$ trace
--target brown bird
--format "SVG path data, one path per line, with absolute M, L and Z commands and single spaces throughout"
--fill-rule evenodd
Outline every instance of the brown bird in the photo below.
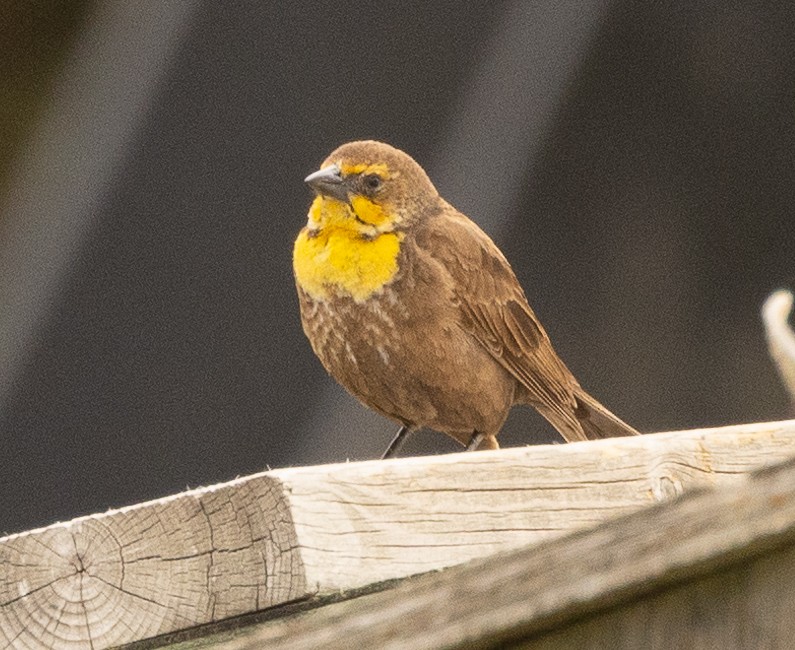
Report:
M 425 427 L 446 433 L 470 449 L 498 449 L 497 436 L 513 404 L 530 404 L 546 418 L 567 442 L 638 434 L 585 391 L 555 352 L 504 255 L 476 224 L 443 200 L 421 166 L 405 153 L 381 142 L 362 141 L 343 144 L 323 162 L 320 169 L 304 180 L 317 193 L 294 247 L 294 267 L 303 327 L 314 351 L 330 374 L 366 405 L 402 425 L 383 457 L 392 457 L 412 430 Z

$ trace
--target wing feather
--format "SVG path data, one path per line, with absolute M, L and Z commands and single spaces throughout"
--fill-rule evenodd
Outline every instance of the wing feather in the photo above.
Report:
M 525 387 L 530 401 L 555 417 L 556 423 L 582 431 L 574 413 L 576 402 L 574 392 L 577 382 L 553 350 L 549 338 L 527 302 L 525 295 L 508 262 L 490 238 L 475 224 L 448 205 L 445 217 L 431 219 L 418 235 L 418 243 L 445 266 L 454 280 L 461 315 L 460 326 L 483 345 L 495 359 Z

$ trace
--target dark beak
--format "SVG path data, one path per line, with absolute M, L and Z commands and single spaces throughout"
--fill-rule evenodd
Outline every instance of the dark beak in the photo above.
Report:
M 327 197 L 332 198 L 345 203 L 349 203 L 348 190 L 341 175 L 339 167 L 334 163 L 313 173 L 305 178 L 305 182 L 318 194 Z

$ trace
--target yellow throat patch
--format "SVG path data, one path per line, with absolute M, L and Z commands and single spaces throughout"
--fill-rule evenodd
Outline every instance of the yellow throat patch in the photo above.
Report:
M 358 302 L 364 301 L 379 291 L 394 278 L 398 270 L 398 255 L 403 234 L 395 232 L 381 232 L 380 228 L 390 221 L 379 206 L 362 197 L 354 197 L 353 210 L 341 201 L 317 196 L 310 209 L 308 225 L 299 233 L 294 246 L 293 263 L 296 280 L 303 290 L 313 298 L 322 300 L 337 294 L 349 295 Z

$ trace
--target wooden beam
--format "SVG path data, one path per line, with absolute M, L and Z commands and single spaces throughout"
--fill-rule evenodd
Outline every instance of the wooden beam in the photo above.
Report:
M 215 650 L 347 650 L 351 648 L 401 649 L 406 648 L 520 648 L 527 650 L 609 649 L 614 650 L 716 648 L 743 650 L 791 647 L 795 628 L 795 589 L 795 462 L 790 461 L 774 469 L 766 469 L 750 480 L 716 489 L 694 490 L 670 504 L 659 504 L 571 535 L 478 560 L 444 571 L 407 579 L 396 588 L 177 646 L 168 646 L 170 650 L 211 647 Z
M 670 499 L 689 487 L 727 484 L 761 465 L 781 462 L 795 452 L 795 420 L 561 445 L 278 470 L 0 539 L 0 647 L 101 648 L 164 634 L 316 595 L 351 589 L 445 567 L 581 529 L 656 502 Z

